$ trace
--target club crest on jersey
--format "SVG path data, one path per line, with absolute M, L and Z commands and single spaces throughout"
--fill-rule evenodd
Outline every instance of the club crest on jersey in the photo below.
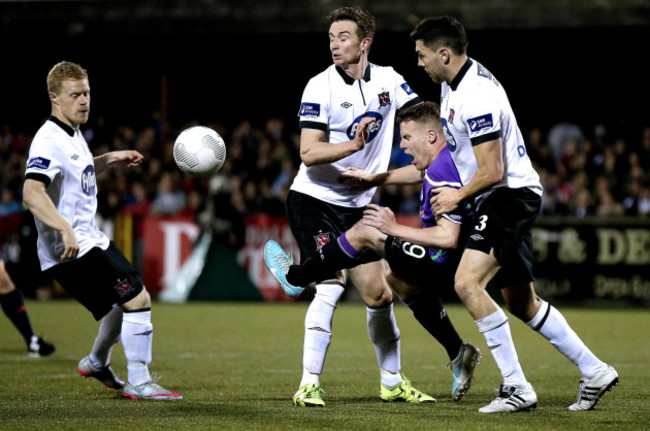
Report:
M 121 298 L 123 298 L 127 295 L 134 290 L 133 288 L 127 279 L 124 280 L 119 282 L 118 283 L 118 284 L 114 286 L 114 288 Z
M 450 112 L 447 120 L 449 124 L 453 124 L 455 115 L 455 111 L 454 109 L 450 109 Z
M 471 132 L 478 132 L 484 129 L 493 127 L 494 126 L 492 114 L 486 114 L 481 116 L 469 119 L 468 124 Z
M 413 94 L 413 90 L 411 88 L 408 83 L 405 82 L 400 85 L 400 87 L 407 93 L 405 94 L 409 95 Z
M 316 243 L 317 249 L 319 250 L 328 243 L 330 242 L 330 234 L 331 233 L 327 232 L 325 233 L 321 233 L 318 235 L 313 237 Z
M 81 176 L 81 188 L 84 194 L 90 196 L 94 196 L 96 193 L 96 179 L 94 167 L 92 165 L 88 165 L 84 170 Z
M 441 121 L 445 138 L 447 145 L 448 148 L 451 153 L 455 152 L 457 148 L 457 144 L 454 137 L 449 129 L 449 124 L 447 119 L 441 118 Z
M 383 117 L 380 113 L 374 112 L 366 112 L 356 118 L 346 132 L 350 140 L 354 139 L 357 129 L 359 122 L 365 117 L 370 117 L 375 120 L 369 124 L 367 128 L 369 135 L 367 143 L 371 141 L 376 137 L 382 126 L 383 122 Z
M 47 169 L 49 166 L 51 162 L 50 160 L 40 157 L 34 157 L 28 161 L 26 168 L 28 168 Z
M 381 107 L 390 105 L 390 97 L 389 92 L 383 92 L 379 94 L 378 93 L 378 98 L 380 106 Z
M 299 116 L 303 117 L 306 116 L 311 116 L 318 117 L 320 114 L 320 104 L 314 103 L 309 103 L 303 102 L 300 107 Z

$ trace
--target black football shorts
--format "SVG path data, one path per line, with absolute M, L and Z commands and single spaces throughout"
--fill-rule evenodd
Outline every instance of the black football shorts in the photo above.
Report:
M 501 267 L 494 280 L 501 287 L 507 287 L 515 283 L 533 281 L 533 246 L 531 228 L 541 208 L 541 197 L 530 189 L 524 188 L 513 189 L 506 187 L 496 189 L 480 202 L 475 212 L 473 226 L 469 229 L 466 247 L 488 253 L 492 250 Z
M 115 245 L 112 241 L 106 251 L 96 246 L 79 258 L 62 262 L 47 270 L 47 274 L 53 278 L 74 298 L 88 309 L 92 313 L 96 320 L 103 318 L 112 308 L 114 304 L 123 304 L 136 297 L 143 290 L 144 285 L 140 274 Z
M 333 205 L 302 193 L 291 190 L 288 194 L 286 203 L 287 209 L 287 216 L 292 233 L 300 249 L 300 257 L 303 262 L 307 259 L 318 255 L 318 250 L 328 242 L 333 241 L 350 228 L 363 217 L 364 207 L 358 208 L 351 208 Z M 372 252 L 366 252 L 360 259 L 359 264 L 380 260 L 379 256 Z

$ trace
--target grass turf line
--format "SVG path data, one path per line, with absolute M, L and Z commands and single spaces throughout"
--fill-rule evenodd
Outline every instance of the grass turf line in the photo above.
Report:
M 501 379 L 484 340 L 466 310 L 453 304 L 447 310 L 463 339 L 478 345 L 484 354 L 474 386 L 460 405 L 450 401 L 451 379 L 444 350 L 416 322 L 408 308 L 401 306 L 394 308 L 401 332 L 402 370 L 418 388 L 439 399 L 435 405 L 384 404 L 379 401 L 379 376 L 374 350 L 367 336 L 364 306 L 345 302 L 335 312 L 332 343 L 321 379 L 326 409 L 295 408 L 290 401 L 300 381 L 305 303 L 285 304 L 194 303 L 180 305 L 153 303 L 154 340 L 152 372 L 161 376 L 160 384 L 183 395 L 183 402 L 146 402 L 121 399 L 117 392 L 103 388 L 99 382 L 80 378 L 75 365 L 89 351 L 98 326 L 87 311 L 73 301 L 26 302 L 34 328 L 58 348 L 50 358 L 28 358 L 21 337 L 6 318 L 0 318 L 0 367 L 3 383 L 0 393 L 0 429 L 133 430 L 162 426 L 171 429 L 270 430 L 424 429 L 521 430 L 553 429 L 557 430 L 646 429 L 650 422 L 648 381 L 650 377 L 650 346 L 645 335 L 649 323 L 647 310 L 624 309 L 610 310 L 560 308 L 577 333 L 599 357 L 617 368 L 622 382 L 591 412 L 570 412 L 566 409 L 577 396 L 579 371 L 539 335 L 511 316 L 510 323 L 523 370 L 537 391 L 539 402 L 536 412 L 488 416 L 477 413 L 478 408 L 492 401 Z M 121 377 L 127 378 L 122 346 L 114 347 L 112 366 Z

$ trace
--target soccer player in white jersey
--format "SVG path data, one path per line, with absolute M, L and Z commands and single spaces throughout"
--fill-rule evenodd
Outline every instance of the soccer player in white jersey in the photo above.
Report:
M 362 218 L 364 207 L 375 193 L 375 187 L 366 191 L 354 190 L 339 181 L 339 177 L 350 166 L 374 173 L 387 171 L 392 145 L 396 110 L 418 103 L 420 99 L 394 69 L 369 63 L 368 54 L 375 31 L 375 18 L 369 12 L 357 8 L 343 7 L 328 14 L 330 48 L 333 64 L 308 82 L 302 97 L 299 114 L 301 166 L 287 197 L 288 221 L 299 246 L 302 261 L 316 255 L 323 245 L 334 240 Z M 370 254 L 360 261 L 361 265 L 348 271 L 367 306 L 367 322 L 370 339 L 374 345 L 380 369 L 380 397 L 386 401 L 433 402 L 433 398 L 413 388 L 401 374 L 399 334 L 392 308 L 392 293 L 383 276 L 383 264 Z M 299 406 L 325 406 L 321 396 L 320 376 L 331 339 L 332 316 L 345 287 L 345 272 L 333 271 L 316 282 L 316 294 L 306 313 L 303 359 L 303 376 L 292 402 Z M 303 288 L 292 289 L 281 282 L 286 293 L 296 296 Z M 277 277 L 281 276 L 287 265 L 272 270 Z M 265 256 L 266 263 L 277 261 L 273 257 Z
M 389 184 L 422 184 L 419 215 L 423 228 L 416 228 L 398 224 L 390 208 L 368 203 L 362 219 L 335 240 L 324 245 L 317 256 L 302 261 L 300 265 L 290 265 L 284 279 L 293 288 L 307 285 L 328 275 L 331 271 L 355 267 L 364 251 L 370 250 L 385 259 L 389 266 L 384 276 L 391 288 L 413 312 L 415 318 L 446 350 L 452 371 L 452 400 L 459 401 L 464 397 L 473 382 L 475 369 L 481 357 L 480 350 L 469 343 L 464 342 L 455 329 L 440 299 L 441 294 L 453 286 L 453 276 L 462 250 L 457 246 L 462 245 L 463 231 L 467 229 L 462 222 L 464 217 L 471 217 L 472 205 L 461 206 L 455 213 L 435 217 L 432 213 L 429 199 L 432 189 L 444 185 L 460 187 L 460 179 L 447 147 L 439 117 L 439 106 L 431 102 L 423 102 L 399 111 L 400 136 L 400 148 L 414 158 L 412 164 L 379 174 L 369 174 L 355 169 L 345 178 L 356 186 L 366 188 Z M 281 255 L 287 255 L 275 241 L 269 239 L 264 248 L 276 248 Z
M 78 369 L 83 377 L 95 377 L 108 388 L 122 389 L 124 397 L 135 399 L 169 400 L 182 399 L 180 395 L 167 390 L 153 381 L 148 368 L 152 354 L 151 299 L 143 284 L 140 274 L 97 226 L 95 220 L 97 205 L 96 175 L 116 163 L 124 163 L 130 166 L 139 166 L 143 157 L 139 152 L 130 150 L 110 152 L 94 158 L 79 128 L 87 122 L 90 109 L 90 88 L 87 72 L 77 64 L 62 61 L 52 68 L 47 77 L 48 92 L 52 108 L 51 115 L 35 135 L 30 147 L 23 193 L 23 200 L 35 217 L 38 234 L 37 247 L 41 268 L 61 284 L 69 294 L 86 307 L 101 324 L 90 354 L 79 362 Z M 127 361 L 128 379 L 126 384 L 114 373 L 110 365 L 111 347 L 121 339 Z
M 436 215 L 449 212 L 467 199 L 474 198 L 476 207 L 475 217 L 455 278 L 455 290 L 485 337 L 489 348 L 503 376 L 499 397 L 478 410 L 483 413 L 520 411 L 536 407 L 537 395 L 525 376 L 519 362 L 505 313 L 486 291 L 486 284 L 493 279 L 501 288 L 508 310 L 546 338 L 563 354 L 577 365 L 582 375 L 577 401 L 569 406 L 569 410 L 592 410 L 605 392 L 619 382 L 616 371 L 593 354 L 572 329 L 559 311 L 537 296 L 534 289 L 532 269 L 533 263 L 531 227 L 539 211 L 543 189 L 527 155 L 525 144 L 503 87 L 485 67 L 467 55 L 467 38 L 463 26 L 452 17 L 426 18 L 418 24 L 411 34 L 418 58 L 418 63 L 436 84 L 441 84 L 441 118 L 450 152 L 459 172 L 463 186 L 458 189 L 440 187 L 431 202 Z

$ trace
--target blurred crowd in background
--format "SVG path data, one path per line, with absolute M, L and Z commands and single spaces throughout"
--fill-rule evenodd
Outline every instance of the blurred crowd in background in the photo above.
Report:
M 270 118 L 261 125 L 243 121 L 230 128 L 217 124 L 202 124 L 219 131 L 227 144 L 227 156 L 224 166 L 214 177 L 207 179 L 192 178 L 182 173 L 174 163 L 172 155 L 173 141 L 180 131 L 195 124 L 187 123 L 173 131 L 164 121 L 153 121 L 151 126 L 137 130 L 129 126 L 107 127 L 101 118 L 83 129 L 93 154 L 122 149 L 136 149 L 146 157 L 143 166 L 132 169 L 120 166 L 98 177 L 99 203 L 98 213 L 100 220 L 111 221 L 121 210 L 137 217 L 149 214 L 162 215 L 184 215 L 193 217 L 203 226 L 221 219 L 240 224 L 243 215 L 262 212 L 272 215 L 284 215 L 285 197 L 300 164 L 297 122 L 290 124 L 279 118 Z M 527 150 L 541 177 L 545 189 L 542 216 L 622 216 L 647 217 L 650 213 L 650 128 L 627 132 L 628 136 L 613 131 L 601 124 L 586 126 L 561 122 L 545 130 L 535 127 L 522 129 L 527 138 Z M 21 195 L 25 164 L 32 136 L 5 125 L 0 132 L 0 218 L 22 212 Z M 383 187 L 374 198 L 376 202 L 390 207 L 397 213 L 417 214 L 419 206 L 419 185 Z M 410 163 L 410 157 L 403 154 L 396 139 L 391 164 L 395 167 Z M 229 242 L 237 248 L 244 239 L 231 229 Z

